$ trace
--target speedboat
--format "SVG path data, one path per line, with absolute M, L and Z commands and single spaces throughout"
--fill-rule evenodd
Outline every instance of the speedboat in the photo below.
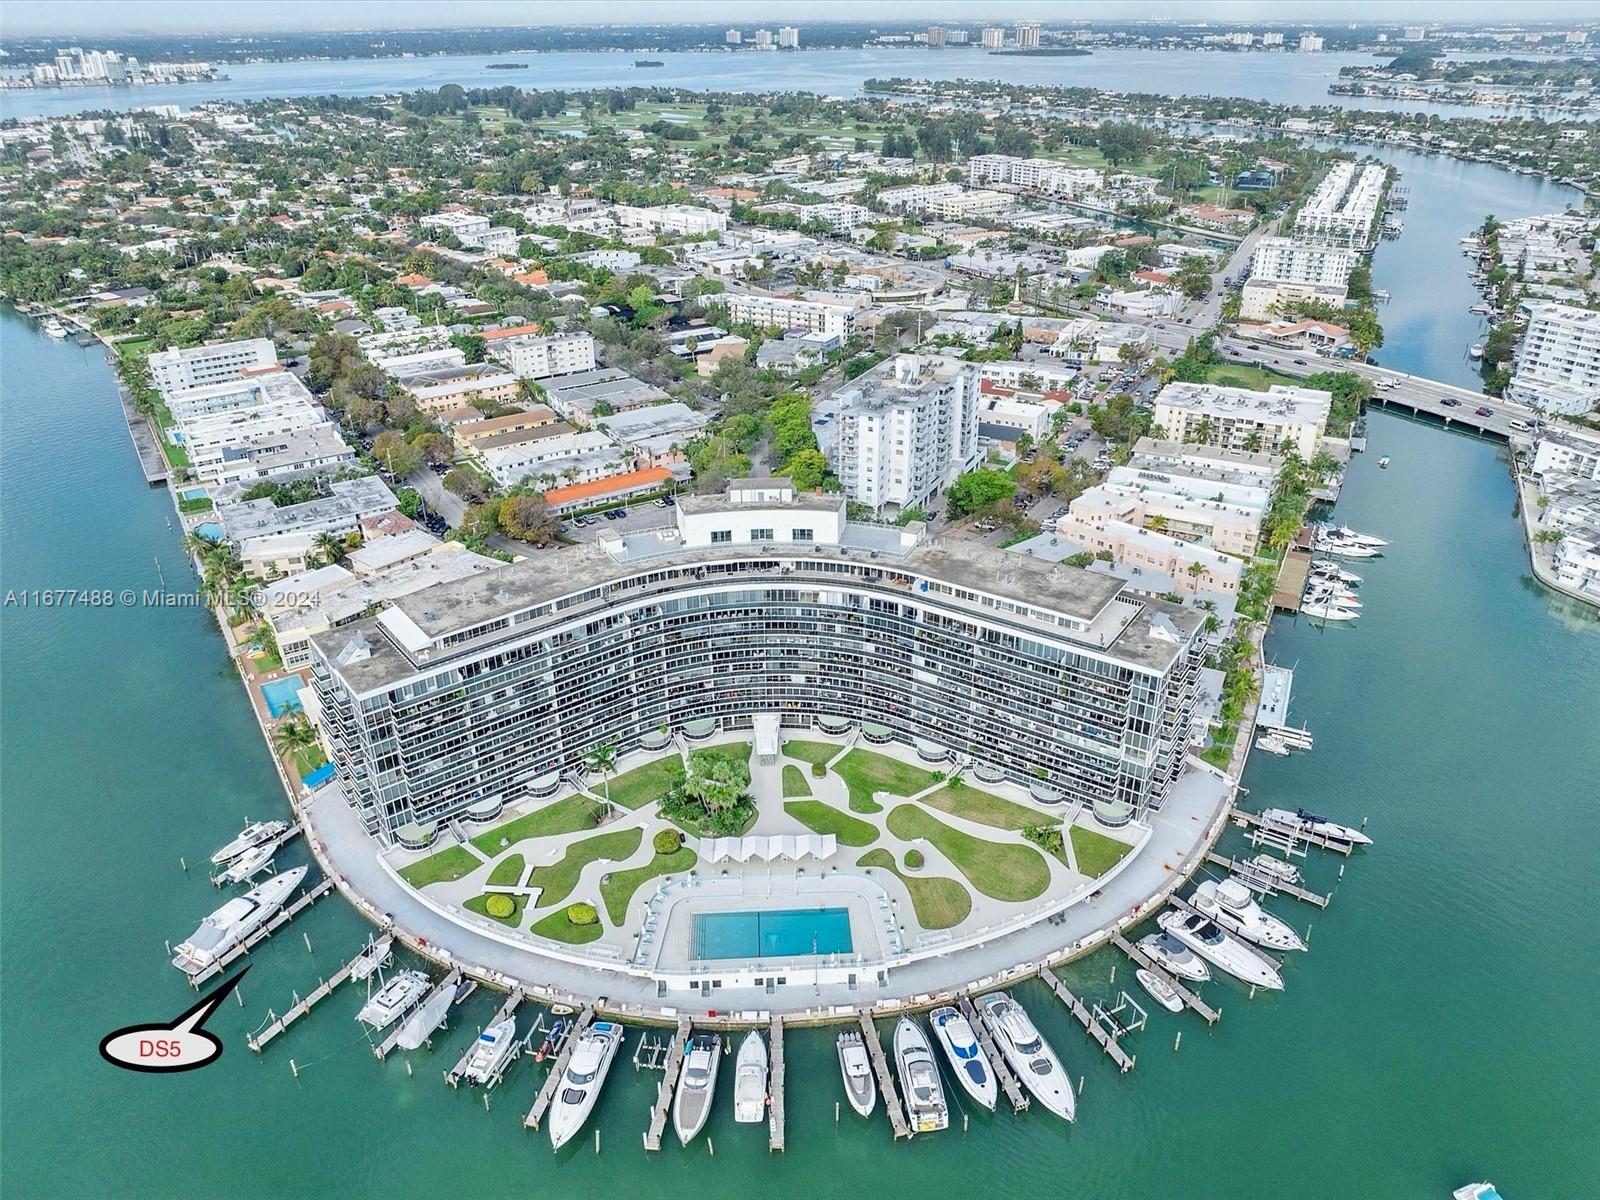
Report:
M 690 1040 L 674 1102 L 674 1127 L 681 1144 L 685 1146 L 697 1136 L 707 1122 L 714 1100 L 716 1083 L 722 1050 L 721 1038 L 713 1034 L 699 1034 Z
M 1274 990 L 1283 989 L 1282 979 L 1275 965 L 1203 915 L 1176 910 L 1168 910 L 1158 916 L 1158 925 L 1215 966 L 1245 983 Z
M 1469 348 L 1469 357 L 1475 360 L 1481 359 L 1485 352 L 1485 345 L 1482 343 L 1473 343 Z
M 954 1074 L 966 1092 L 979 1104 L 992 1111 L 997 1103 L 997 1086 L 993 1071 L 970 1023 L 956 1008 L 946 1006 L 933 1010 L 929 1017 L 933 1031 L 947 1058 Z
M 1180 1013 L 1183 1008 L 1183 1002 L 1176 989 L 1171 983 L 1145 968 L 1140 968 L 1135 971 L 1136 979 L 1144 990 L 1164 1008 L 1171 1013 Z
M 249 822 L 240 834 L 214 853 L 209 861 L 215 866 L 223 866 L 263 843 L 274 841 L 290 829 L 289 822 L 281 820 Z
M 307 867 L 302 866 L 272 877 L 243 895 L 233 898 L 206 917 L 190 937 L 178 946 L 172 960 L 174 966 L 189 975 L 197 975 L 215 966 L 226 953 L 264 925 L 283 905 L 307 873 Z
M 1263 733 L 1257 737 L 1255 745 L 1258 750 L 1277 756 L 1288 756 L 1290 752 L 1288 745 L 1280 738 L 1273 734 Z
M 1380 457 L 1378 461 L 1378 465 L 1380 469 L 1386 469 L 1389 465 L 1391 460 L 1389 456 L 1385 455 Z
M 1501 1195 L 1492 1183 L 1485 1181 L 1466 1185 L 1452 1192 L 1452 1200 L 1502 1200 Z
M 1294 865 L 1267 853 L 1260 853 L 1243 864 L 1256 874 L 1269 878 L 1275 882 L 1295 885 L 1301 883 L 1301 873 Z
M 1183 980 L 1204 983 L 1212 977 L 1208 965 L 1186 945 L 1163 932 L 1150 934 L 1140 939 L 1138 946 L 1147 956 L 1169 974 Z
M 496 1078 L 508 1060 L 516 1044 L 515 1019 L 510 1017 L 485 1029 L 480 1033 L 462 1077 L 470 1084 L 485 1085 Z
M 741 1123 L 759 1123 L 765 1118 L 769 1059 L 765 1043 L 759 1031 L 752 1030 L 742 1042 L 736 1061 L 735 1078 L 735 1121 Z
M 1332 586 L 1318 586 L 1314 583 L 1308 590 L 1306 598 L 1313 605 L 1338 607 L 1358 612 L 1364 607 L 1354 593 Z
M 1339 622 L 1354 620 L 1358 618 L 1360 614 L 1353 610 L 1333 603 L 1310 603 L 1302 606 L 1300 611 L 1303 615 L 1320 620 Z
M 1346 542 L 1380 548 L 1386 547 L 1389 543 L 1384 539 L 1356 531 L 1347 526 L 1326 526 L 1322 531 L 1325 535 Z
M 565 1018 L 558 1018 L 551 1026 L 535 1054 L 535 1062 L 543 1062 L 548 1056 L 557 1052 L 563 1040 L 563 1036 L 566 1032 L 568 1023 Z
M 236 858 L 213 878 L 213 882 L 220 886 L 242 883 L 258 874 L 268 866 L 276 851 L 276 842 L 270 841 L 255 846 Z
M 869 1056 L 860 1032 L 848 1031 L 840 1034 L 836 1044 L 846 1098 L 854 1110 L 863 1117 L 869 1117 L 874 1109 L 877 1101 L 877 1089 Z
M 357 1020 L 369 1026 L 375 1031 L 384 1030 L 420 1000 L 428 991 L 431 982 L 426 974 L 417 970 L 407 970 L 395 975 L 374 994 L 357 1014 Z
M 1281 951 L 1294 951 L 1307 949 L 1304 941 L 1288 924 L 1262 909 L 1250 889 L 1236 878 L 1230 876 L 1221 882 L 1207 880 L 1200 883 L 1190 901 L 1193 906 L 1227 930 L 1266 948 Z
M 1316 560 L 1311 565 L 1310 571 L 1313 576 L 1327 578 L 1350 587 L 1357 587 L 1363 582 L 1362 577 L 1346 570 L 1331 560 Z
M 981 1003 L 991 1029 L 1003 1054 L 1032 1096 L 1050 1111 L 1068 1121 L 1075 1120 L 1075 1099 L 1071 1084 L 1061 1063 L 1052 1048 L 1038 1032 L 1025 1010 L 1005 992 L 985 996 Z
M 386 934 L 369 943 L 351 963 L 350 978 L 356 982 L 364 981 L 389 959 L 392 948 L 393 940 L 391 935 Z
M 622 1026 L 601 1020 L 581 1033 L 562 1079 L 549 1115 L 549 1135 L 553 1148 L 558 1150 L 579 1133 L 592 1111 L 621 1042 Z
M 396 1044 L 402 1050 L 415 1050 L 422 1046 L 443 1023 L 454 1000 L 454 987 L 441 987 L 434 992 L 407 1020 L 397 1035 Z
M 1268 809 L 1261 813 L 1262 818 L 1275 823 L 1296 826 L 1331 839 L 1355 845 L 1371 845 L 1371 839 L 1359 830 L 1332 822 L 1303 808 L 1292 811 L 1281 809 Z
M 59 321 L 52 317 L 45 320 L 42 325 L 43 332 L 52 338 L 63 339 L 68 335 L 65 328 Z
M 909 1017 L 902 1017 L 896 1027 L 893 1044 L 897 1070 L 911 1128 L 918 1133 L 942 1130 L 948 1127 L 948 1109 L 938 1069 L 927 1039 L 920 1026 Z
M 1340 557 L 1360 559 L 1377 557 L 1380 553 L 1377 548 L 1357 543 L 1353 543 L 1318 537 L 1313 545 L 1316 552 Z

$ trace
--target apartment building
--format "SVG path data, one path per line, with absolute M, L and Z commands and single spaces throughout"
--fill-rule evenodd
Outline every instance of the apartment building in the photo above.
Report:
M 1300 239 L 1321 241 L 1332 245 L 1365 249 L 1373 244 L 1373 227 L 1389 168 L 1378 164 L 1362 165 L 1343 159 L 1332 166 L 1296 215 L 1295 232 Z
M 420 410 L 434 414 L 441 414 L 472 403 L 509 404 L 517 398 L 520 385 L 519 377 L 496 363 L 480 363 L 459 367 L 447 367 L 407 376 L 404 383 Z
M 1540 432 L 1530 473 L 1537 477 L 1564 475 L 1583 481 L 1600 483 L 1600 434 L 1578 429 L 1546 429 Z
M 1130 472 L 1122 469 L 1122 475 L 1086 490 L 1071 502 L 1070 510 L 1077 519 L 1090 521 L 1112 519 L 1192 543 L 1202 543 L 1218 551 L 1247 558 L 1254 554 L 1259 544 L 1259 526 L 1268 502 L 1268 495 L 1227 498 L 1218 484 L 1210 495 L 1198 495 L 1179 478 L 1150 472 Z
M 1248 451 L 1273 451 L 1288 444 L 1303 460 L 1311 460 L 1326 426 L 1332 400 L 1331 393 L 1295 386 L 1275 385 L 1265 392 L 1208 384 L 1169 382 L 1156 397 L 1152 423 L 1170 440 Z
M 535 406 L 526 410 L 509 413 L 498 417 L 480 419 L 456 424 L 451 431 L 452 438 L 461 453 L 469 456 L 488 448 L 512 444 L 506 435 L 529 435 L 523 440 L 531 440 L 535 436 L 548 436 L 573 432 L 572 427 L 559 419 L 551 409 L 543 406 Z
M 618 224 L 625 228 L 638 228 L 661 234 L 684 236 L 701 236 L 725 231 L 728 223 L 727 215 L 714 209 L 681 204 L 646 207 L 618 204 L 612 211 Z
M 596 363 L 594 338 L 586 333 L 572 333 L 543 336 L 528 332 L 496 331 L 485 335 L 486 353 L 520 378 L 539 379 L 594 370 Z
M 983 189 L 969 189 L 957 183 L 946 183 L 905 185 L 881 190 L 878 194 L 878 206 L 888 212 L 921 215 L 937 220 L 964 221 L 994 217 L 1014 205 L 1014 198 L 1006 193 Z
M 1246 562 L 1220 551 L 1146 526 L 1139 505 L 1102 497 L 1098 501 L 1091 500 L 1055 522 L 1057 536 L 1077 544 L 1090 553 L 1110 555 L 1113 563 L 1127 576 L 1131 585 L 1145 592 L 1186 596 L 1237 595 Z
M 1512 377 L 1505 390 L 1506 398 L 1550 413 L 1566 415 L 1585 415 L 1600 405 L 1600 312 L 1555 303 L 1531 302 L 1524 305 L 1530 319 L 1516 355 Z
M 803 330 L 847 337 L 854 331 L 856 318 L 870 307 L 870 300 L 863 296 L 834 296 L 823 293 L 809 293 L 807 299 L 732 293 L 722 297 L 727 306 L 729 319 L 733 324 Z
M 977 369 L 951 358 L 905 354 L 897 356 L 886 374 L 874 373 L 838 394 L 839 412 L 834 466 L 846 495 L 877 510 L 925 505 L 964 471 L 974 468 L 983 457 L 979 437 L 980 387 Z
M 1346 246 L 1299 238 L 1267 237 L 1259 242 L 1252 256 L 1250 277 L 1242 289 L 1240 315 L 1247 320 L 1267 319 L 1291 303 L 1312 301 L 1343 307 L 1347 299 L 1349 278 L 1359 259 L 1359 252 Z
M 968 184 L 975 189 L 991 184 L 1007 185 L 1057 196 L 1077 196 L 1100 188 L 1105 177 L 1100 169 L 1066 167 L 1057 161 L 995 154 L 973 156 L 968 162 Z
M 481 450 L 478 455 L 485 468 L 501 486 L 511 487 L 530 476 L 574 483 L 587 482 L 615 474 L 629 466 L 626 454 L 605 433 L 598 431 L 574 431 L 546 437 L 540 437 Z
M 259 338 L 187 348 L 174 348 L 149 354 L 147 362 L 151 382 L 162 394 L 238 380 L 249 372 L 276 367 L 279 359 L 270 339 Z
M 478 248 L 490 253 L 515 253 L 518 246 L 517 230 L 504 226 L 491 226 L 488 217 L 454 210 L 422 216 L 417 223 L 422 227 L 440 229 L 452 235 L 465 247 Z

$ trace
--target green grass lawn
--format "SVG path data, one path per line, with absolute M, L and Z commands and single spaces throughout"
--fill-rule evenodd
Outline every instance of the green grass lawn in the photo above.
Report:
M 874 752 L 861 749 L 853 749 L 838 763 L 836 770 L 849 788 L 851 810 L 870 814 L 883 808 L 873 798 L 874 792 L 881 790 L 906 797 L 931 786 L 938 781 L 935 773 Z
M 1274 371 L 1245 364 L 1225 362 L 1211 365 L 1207 372 L 1207 382 L 1216 385 L 1237 387 L 1260 391 L 1264 391 L 1276 384 L 1298 385 L 1301 381 L 1297 378 Z
M 1001 829 L 1017 831 L 1032 825 L 1057 823 L 1058 819 L 1038 811 L 969 786 L 947 787 L 919 798 L 919 802 L 944 812 Z
M 487 882 L 492 885 L 503 886 L 511 886 L 519 883 L 526 868 L 526 861 L 521 853 L 512 853 L 495 864 L 488 877 Z
M 799 797 L 804 797 L 812 795 L 812 790 L 803 772 L 797 767 L 791 764 L 784 764 L 782 771 L 782 789 L 784 798 Z
M 471 839 L 473 845 L 486 855 L 495 855 L 502 847 L 502 838 L 508 845 L 524 839 L 575 832 L 594 827 L 599 823 L 600 808 L 592 799 L 578 794 L 542 807 Z
M 669 756 L 650 762 L 614 777 L 609 784 L 609 794 L 612 802 L 624 808 L 635 809 L 657 802 L 667 794 L 674 780 L 674 770 L 681 767 L 681 759 L 674 753 Z M 598 794 L 605 794 L 606 788 L 602 782 L 592 780 L 590 786 Z
M 748 764 L 753 754 L 753 743 L 748 741 L 731 741 L 708 745 L 705 749 L 721 753 Z
M 1083 874 L 1097 878 L 1118 864 L 1132 849 L 1131 845 L 1089 829 L 1073 825 L 1069 831 L 1078 868 Z
M 538 899 L 540 908 L 565 901 L 575 886 L 582 871 L 590 863 L 602 860 L 623 860 L 633 854 L 641 844 L 642 832 L 638 827 L 596 835 L 571 844 L 561 859 L 547 866 L 536 867 L 529 879 L 529 884 L 542 889 Z
M 821 763 L 825 764 L 840 753 L 840 747 L 831 743 L 803 740 L 789 740 L 782 744 L 782 756 L 808 763 Z
M 1029 846 L 991 842 L 973 837 L 944 824 L 923 810 L 909 804 L 896 807 L 888 816 L 889 831 L 904 840 L 926 839 L 951 861 L 977 890 L 995 899 L 1012 902 L 1031 900 L 1044 892 L 1050 880 L 1048 864 L 1038 851 Z
M 323 766 L 328 761 L 325 753 L 320 745 L 297 748 L 292 756 L 296 771 L 302 777 Z
M 690 870 L 697 860 L 697 853 L 690 847 L 681 847 L 675 853 L 664 855 L 658 854 L 648 863 L 640 867 L 611 873 L 600 885 L 601 896 L 607 913 L 614 926 L 620 926 L 624 923 L 631 899 L 641 885 L 657 877 Z
M 926 929 L 932 930 L 949 928 L 959 924 L 970 914 L 972 902 L 969 891 L 956 880 L 943 877 L 926 878 L 906 875 L 899 871 L 890 852 L 880 848 L 869 852 L 857 859 L 857 865 L 882 868 L 893 872 L 901 879 L 910 895 L 917 921 Z
M 145 356 L 155 348 L 156 342 L 154 338 L 142 337 L 116 342 L 116 350 L 120 358 L 127 359 Z
M 442 850 L 403 868 L 399 872 L 400 876 L 413 887 L 422 888 L 434 883 L 452 881 L 464 877 L 480 865 L 480 860 L 462 846 L 456 845 Z
M 530 929 L 534 934 L 569 944 L 585 944 L 599 939 L 604 931 L 601 923 L 584 926 L 575 926 L 567 919 L 565 907 L 547 915 L 531 925 Z
M 840 843 L 847 846 L 866 846 L 878 839 L 877 827 L 849 815 L 832 806 L 816 800 L 797 800 L 784 803 L 785 811 L 813 832 L 836 835 Z
M 520 895 L 512 897 L 514 908 L 510 917 L 494 917 L 487 912 L 486 906 L 488 893 L 467 899 L 462 906 L 469 911 L 512 928 L 518 928 L 527 898 Z

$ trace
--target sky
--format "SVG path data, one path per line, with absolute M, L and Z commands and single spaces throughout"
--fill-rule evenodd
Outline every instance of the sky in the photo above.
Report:
M 670 0 L 592 0 L 582 3 L 523 0 L 272 0 L 268 4 L 220 3 L 215 0 L 0 0 L 0 36 L 23 37 L 42 35 L 87 40 L 118 33 L 206 33 L 289 32 L 305 30 L 435 28 L 454 26 L 686 23 L 716 22 L 751 28 L 780 21 L 801 25 L 808 19 L 897 22 L 956 21 L 1170 19 L 1285 23 L 1343 21 L 1424 22 L 1594 20 L 1600 9 L 1590 0 L 1361 0 Z

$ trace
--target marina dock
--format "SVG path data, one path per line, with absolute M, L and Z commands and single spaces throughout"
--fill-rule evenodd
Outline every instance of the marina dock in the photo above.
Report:
M 1121 934 L 1112 937 L 1113 944 L 1138 965 L 1151 972 L 1172 987 L 1187 1008 L 1197 1013 L 1210 1024 L 1214 1024 L 1220 1017 L 1220 1011 L 1212 1008 L 1180 981 L 1174 978 L 1134 944 L 1130 943 Z
M 119 395 L 126 424 L 138 456 L 142 472 L 148 484 L 153 486 L 167 481 L 170 476 L 170 470 L 148 419 L 133 406 L 130 394 L 125 388 L 119 388 Z
M 231 965 L 292 920 L 296 916 L 333 888 L 332 878 L 325 877 L 319 882 L 281 910 L 261 928 L 224 954 L 205 970 L 188 977 L 191 986 L 198 989 L 201 984 L 222 973 Z
M 1241 937 L 1236 937 L 1232 940 L 1245 951 L 1253 955 L 1262 963 L 1274 971 L 1281 971 L 1282 964 L 1258 946 Z M 1174 893 L 1168 897 L 1168 902 L 1174 907 L 1188 914 L 1204 917 L 1206 916 L 1186 900 L 1179 897 Z
M 1117 1038 L 1101 1024 L 1048 966 L 1040 966 L 1040 977 L 1067 1006 L 1072 1014 L 1124 1073 L 1132 1069 L 1137 1061 L 1123 1050 Z
M 361 950 L 331 977 L 323 982 L 304 998 L 297 1001 L 287 1011 L 258 1033 L 247 1036 L 247 1046 L 259 1055 L 267 1045 L 291 1026 L 350 977 L 351 971 L 368 949 L 364 945 Z
M 659 1151 L 678 1081 L 685 1058 L 687 1044 L 692 1032 L 692 1025 L 688 1018 L 680 1018 L 669 1049 L 656 1101 L 652 1108 L 647 1129 L 644 1134 L 644 1146 L 647 1151 Z
M 1231 817 L 1243 826 L 1255 829 L 1268 844 L 1283 845 L 1301 841 L 1349 856 L 1352 850 L 1352 845 L 1306 829 L 1298 825 L 1281 824 L 1267 820 L 1258 814 L 1235 809 Z
M 868 1009 L 863 1008 L 857 1010 L 865 1047 L 871 1060 L 886 1112 L 893 1128 L 895 1138 L 910 1138 L 912 1133 L 907 1114 L 901 1103 L 875 1024 Z
M 447 989 L 453 991 L 461 980 L 461 971 L 453 970 L 419 1002 L 411 1007 L 396 1021 L 386 1037 L 373 1047 L 373 1054 L 382 1061 L 389 1052 L 393 1050 L 410 1016 L 434 1001 L 439 994 Z
M 1331 896 L 1322 895 L 1255 870 L 1247 863 L 1235 861 L 1213 851 L 1208 853 L 1206 862 L 1229 871 L 1242 882 L 1254 890 L 1266 893 L 1283 893 L 1325 909 L 1331 900 Z
M 980 1014 L 969 995 L 963 995 L 958 1002 L 959 1009 L 970 1025 L 1000 1085 L 1002 1091 L 1017 1113 L 1029 1107 L 1029 1097 L 1021 1087 L 1014 1073 L 993 1039 L 985 1017 Z
M 1286 554 L 1277 577 L 1272 603 L 1274 609 L 1291 613 L 1298 613 L 1308 577 L 1312 555 L 1309 550 L 1296 545 L 1291 547 Z
M 477 1049 L 477 1037 L 469 1043 L 457 1064 L 443 1075 L 445 1080 L 452 1088 L 457 1087 Z M 512 991 L 507 999 L 483 1028 L 489 1028 L 511 1017 L 522 1002 L 524 994 L 520 988 Z M 512 1055 L 500 1069 L 502 1073 L 520 1050 L 515 1048 Z
M 595 1018 L 595 1008 L 590 1005 L 584 1007 L 574 1020 L 573 1025 L 536 1096 L 532 1106 L 524 1119 L 524 1127 L 537 1130 L 553 1102 L 561 1080 L 577 1044 L 579 1037 Z
M 785 1150 L 785 1058 L 783 1017 L 775 1014 L 771 1018 L 769 1034 L 770 1054 L 769 1094 L 770 1098 L 769 1117 L 769 1152 Z

